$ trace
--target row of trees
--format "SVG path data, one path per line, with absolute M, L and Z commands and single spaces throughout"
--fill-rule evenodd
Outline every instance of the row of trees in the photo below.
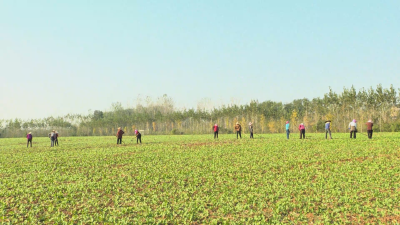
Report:
M 233 133 L 235 123 L 239 122 L 246 128 L 249 121 L 254 123 L 255 133 L 277 133 L 285 131 L 285 122 L 289 119 L 292 132 L 297 130 L 298 123 L 304 123 L 308 132 L 320 132 L 324 130 L 324 120 L 332 120 L 332 130 L 336 132 L 346 132 L 348 124 L 353 118 L 359 120 L 358 127 L 361 132 L 365 131 L 365 122 L 371 118 L 375 124 L 375 131 L 400 131 L 399 104 L 400 96 L 394 87 L 384 88 L 379 84 L 375 89 L 371 88 L 357 90 L 353 87 L 343 89 L 342 93 L 334 93 L 331 88 L 322 98 L 306 99 L 298 99 L 288 103 L 269 101 L 260 102 L 254 101 L 244 105 L 232 104 L 206 110 L 204 105 L 196 109 L 189 109 L 177 110 L 172 99 L 165 95 L 154 101 L 150 98 L 139 99 L 135 107 L 125 108 L 119 103 L 114 103 L 109 111 L 101 111 L 97 110 L 87 115 L 67 115 L 63 117 L 39 119 L 26 121 L 17 119 L 4 121 L 0 121 L 1 137 L 19 137 L 30 131 L 35 132 L 36 136 L 46 136 L 49 130 L 56 129 L 64 136 L 109 135 L 115 135 L 117 127 L 122 127 L 128 135 L 132 135 L 135 129 L 141 130 L 145 134 L 195 134 L 210 133 L 214 123 L 219 124 L 221 133 Z

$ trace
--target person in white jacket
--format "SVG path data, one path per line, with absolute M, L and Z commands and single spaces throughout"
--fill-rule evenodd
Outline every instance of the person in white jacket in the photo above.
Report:
M 357 122 L 354 118 L 353 121 L 349 123 L 350 137 L 351 138 L 353 138 L 353 133 L 354 135 L 354 139 L 356 139 L 357 125 L 356 121 Z

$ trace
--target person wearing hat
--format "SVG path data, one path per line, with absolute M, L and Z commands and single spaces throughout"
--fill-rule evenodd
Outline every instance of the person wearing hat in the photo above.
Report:
M 56 138 L 55 139 L 56 135 L 55 130 L 53 130 L 49 135 L 49 137 L 51 141 L 51 147 L 54 147 L 55 140 Z
M 351 138 L 353 138 L 353 133 L 354 135 L 354 139 L 356 139 L 357 127 L 356 121 L 357 122 L 354 118 L 353 121 L 349 123 L 350 137 Z
M 253 125 L 251 121 L 249 124 L 249 126 L 250 138 L 253 139 L 254 139 L 253 134 Z
M 218 134 L 219 128 L 217 124 L 216 123 L 213 127 L 214 135 L 214 139 L 217 138 L 218 140 Z
M 304 140 L 305 138 L 305 127 L 303 123 L 302 122 L 299 126 L 300 135 L 300 139 L 302 139 L 302 136 Z
M 30 147 L 32 147 L 32 141 L 33 137 L 30 131 L 27 135 L 27 147 L 29 147 L 29 143 L 30 143 Z
M 286 121 L 286 126 L 285 127 L 286 129 L 287 139 L 289 139 L 290 130 L 290 126 L 289 121 Z
M 369 140 L 370 139 L 372 139 L 373 129 L 372 131 L 373 124 L 372 120 L 368 120 L 367 124 L 366 122 L 367 128 L 367 132 Z
M 325 121 L 325 130 L 326 136 L 325 134 L 327 140 L 327 136 L 329 132 L 330 139 L 332 139 L 331 132 L 331 122 L 332 121 L 329 120 Z
M 141 140 L 141 133 L 137 130 L 135 130 L 135 135 L 137 139 L 137 145 L 140 140 L 140 143 L 142 143 Z
M 237 122 L 235 126 L 235 130 L 237 135 L 237 140 L 239 137 L 239 135 L 241 139 L 241 129 L 242 129 L 240 124 Z
M 124 133 L 124 131 L 120 128 L 122 127 L 119 127 L 116 135 L 117 139 L 117 144 L 122 144 L 122 136 Z

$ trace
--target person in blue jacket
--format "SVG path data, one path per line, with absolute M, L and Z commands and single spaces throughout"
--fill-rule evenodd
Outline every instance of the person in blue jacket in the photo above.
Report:
M 327 136 L 329 132 L 330 139 L 332 139 L 331 132 L 331 121 L 329 120 L 327 121 L 325 121 L 325 135 L 327 140 Z
M 289 121 L 286 121 L 286 129 L 287 139 L 289 139 L 290 129 L 289 131 L 290 126 Z

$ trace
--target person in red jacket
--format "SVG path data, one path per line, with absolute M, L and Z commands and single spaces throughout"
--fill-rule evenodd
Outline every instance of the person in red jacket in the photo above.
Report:
M 121 128 L 120 126 L 118 129 L 117 136 L 116 134 L 117 138 L 117 144 L 122 144 L 122 136 L 124 133 L 124 132 Z
M 213 127 L 214 135 L 214 139 L 217 138 L 218 140 L 218 133 L 219 129 L 217 124 L 216 123 Z
M 300 139 L 302 139 L 302 136 L 304 140 L 305 138 L 305 127 L 303 123 L 302 122 L 299 126 L 300 135 Z
M 27 147 L 29 147 L 29 143 L 30 143 L 30 147 L 32 147 L 32 141 L 33 137 L 30 131 L 27 135 Z

